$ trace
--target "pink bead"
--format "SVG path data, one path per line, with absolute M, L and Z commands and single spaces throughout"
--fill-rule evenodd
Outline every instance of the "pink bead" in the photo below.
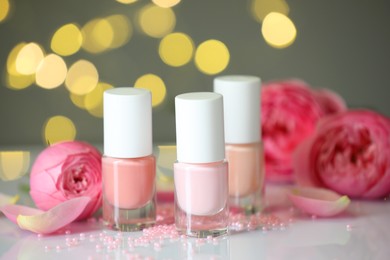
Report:
M 352 231 L 352 225 L 348 224 L 346 226 L 347 231 Z

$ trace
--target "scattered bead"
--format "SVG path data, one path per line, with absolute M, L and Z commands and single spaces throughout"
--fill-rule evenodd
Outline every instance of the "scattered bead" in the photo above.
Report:
M 346 226 L 347 231 L 352 231 L 352 225 L 348 224 Z

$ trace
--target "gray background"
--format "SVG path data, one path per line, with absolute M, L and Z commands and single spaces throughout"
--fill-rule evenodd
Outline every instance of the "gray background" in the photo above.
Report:
M 275 49 L 266 44 L 260 33 L 260 24 L 251 17 L 249 10 L 250 0 L 217 0 L 207 1 L 183 0 L 179 5 L 173 8 L 177 18 L 175 31 L 188 33 L 197 45 L 210 38 L 221 40 L 228 46 L 231 57 L 230 65 L 220 74 L 250 74 L 260 76 L 264 81 L 289 78 L 301 78 L 314 87 L 326 87 L 334 90 L 344 97 L 351 108 L 368 107 L 390 117 L 389 87 L 390 49 L 390 0 L 346 0 L 342 1 L 330 0 L 326 1 L 312 0 L 288 1 L 290 9 L 289 17 L 294 21 L 298 31 L 297 38 L 293 45 L 285 49 Z M 75 22 L 81 25 L 94 18 L 115 14 L 125 14 L 133 21 L 137 11 L 150 1 L 142 1 L 128 6 L 119 4 L 113 0 L 60 0 L 14 0 L 14 12 L 10 19 L 0 24 L 0 146 L 38 144 L 42 144 L 42 126 L 47 118 L 59 114 L 69 117 L 75 124 L 77 129 L 77 139 L 100 144 L 103 138 L 102 119 L 96 118 L 73 105 L 64 86 L 48 91 L 34 85 L 26 89 L 17 91 L 6 88 L 4 82 L 4 74 L 7 56 L 14 46 L 20 42 L 36 42 L 42 44 L 46 51 L 50 51 L 50 39 L 56 29 L 66 23 Z M 175 140 L 174 113 L 174 98 L 177 94 L 193 91 L 211 91 L 213 76 L 202 74 L 192 62 L 182 67 L 176 68 L 165 65 L 159 57 L 157 51 L 159 40 L 135 33 L 128 44 L 121 48 L 96 55 L 90 54 L 82 50 L 66 59 L 68 67 L 78 59 L 86 59 L 92 61 L 99 71 L 100 80 L 119 86 L 129 86 L 140 76 L 147 73 L 157 74 L 163 79 L 167 87 L 166 101 L 153 112 L 154 142 L 170 142 Z

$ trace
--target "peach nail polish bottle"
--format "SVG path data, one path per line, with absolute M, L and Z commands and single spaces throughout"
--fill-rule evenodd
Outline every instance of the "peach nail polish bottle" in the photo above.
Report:
M 224 114 L 226 153 L 226 158 L 229 164 L 229 198 L 231 211 L 232 210 L 248 214 L 252 214 L 261 211 L 263 207 L 264 183 L 264 169 L 263 148 L 261 140 L 260 115 L 260 92 L 261 82 L 260 78 L 253 76 L 232 75 L 218 77 L 214 79 L 214 92 L 219 93 L 223 95 L 224 103 Z
M 151 94 L 148 90 L 133 88 L 123 87 L 106 90 L 104 94 L 104 156 L 102 160 L 103 190 L 103 216 L 104 224 L 111 229 L 125 231 L 137 231 L 154 224 L 156 216 L 155 174 L 156 163 L 152 151 L 152 115 Z
M 225 160 L 223 119 L 223 99 L 220 94 L 209 92 L 180 94 L 175 98 L 177 161 L 174 165 L 175 211 L 175 222 L 177 230 L 182 234 L 197 237 L 218 236 L 228 234 L 228 166 Z

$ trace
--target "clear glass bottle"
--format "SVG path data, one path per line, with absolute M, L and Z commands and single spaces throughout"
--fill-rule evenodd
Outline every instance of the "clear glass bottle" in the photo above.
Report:
M 200 92 L 178 95 L 175 100 L 176 114 L 177 161 L 174 165 L 175 203 L 175 221 L 177 230 L 181 233 L 190 236 L 198 237 L 217 236 L 228 234 L 228 218 L 229 214 L 228 199 L 228 165 L 225 159 L 223 120 L 223 112 L 222 95 L 210 92 Z
M 104 224 L 111 229 L 125 231 L 137 231 L 154 224 L 156 217 L 156 197 L 155 192 L 156 162 L 152 152 L 152 118 L 151 93 L 145 89 L 127 88 L 114 88 L 104 92 L 104 155 L 102 159 L 103 191 L 103 216 Z

